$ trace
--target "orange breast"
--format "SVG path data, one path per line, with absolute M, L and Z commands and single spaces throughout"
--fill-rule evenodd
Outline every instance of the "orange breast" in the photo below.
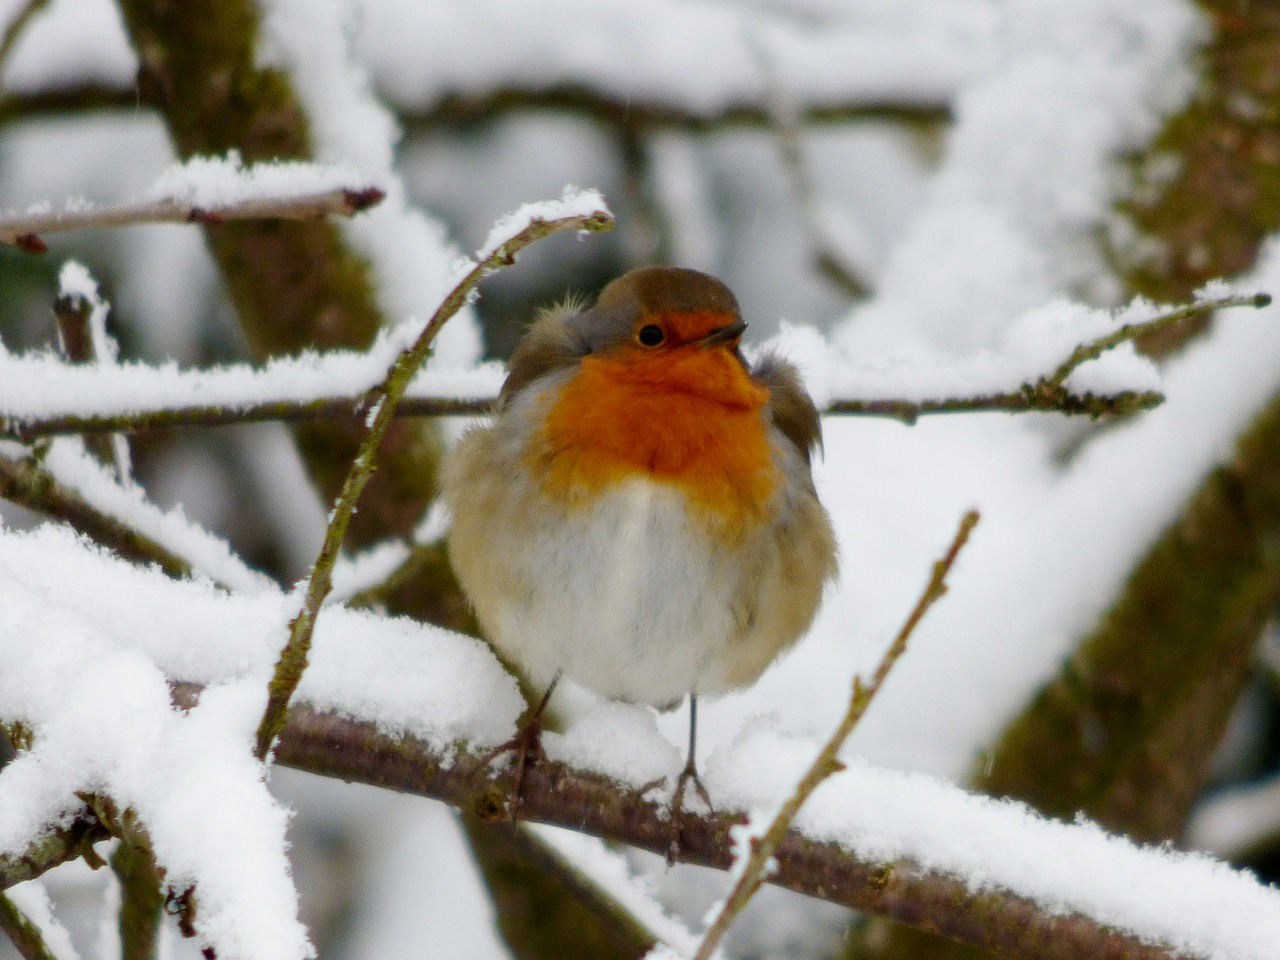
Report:
M 769 391 L 753 383 L 739 361 L 727 350 L 694 345 L 661 352 L 634 350 L 583 358 L 579 372 L 550 402 L 542 430 L 530 447 L 531 466 L 543 478 L 547 494 L 586 505 L 598 491 L 640 475 L 681 489 L 692 507 L 729 533 L 761 515 L 779 482 L 778 469 L 772 457 L 762 415 Z

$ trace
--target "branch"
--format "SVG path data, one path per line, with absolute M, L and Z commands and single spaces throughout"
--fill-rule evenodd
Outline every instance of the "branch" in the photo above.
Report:
M 1142 337 L 1159 333 L 1187 319 L 1219 309 L 1239 307 L 1265 308 L 1271 304 L 1272 298 L 1269 294 L 1260 292 L 1252 295 L 1238 295 L 1202 300 L 1167 311 L 1147 321 L 1125 325 L 1112 333 L 1081 345 L 1049 376 L 1039 382 L 1049 387 L 1060 388 L 1074 371 L 1085 363 L 1122 344 Z
M 264 761 L 276 737 L 284 727 L 290 701 L 305 669 L 315 622 L 323 602 L 331 590 L 331 576 L 362 490 L 375 469 L 378 448 L 393 420 L 401 398 L 429 353 L 443 325 L 468 302 L 476 285 L 486 275 L 514 262 L 518 252 L 540 239 L 566 230 L 599 231 L 612 227 L 612 217 L 599 208 L 590 214 L 571 213 L 545 219 L 536 215 L 514 235 L 495 242 L 490 238 L 479 262 L 474 262 L 445 298 L 411 347 L 402 351 L 381 385 L 370 392 L 365 402 L 368 429 L 332 511 L 322 546 L 308 579 L 302 609 L 290 623 L 290 636 L 278 660 L 269 688 L 268 702 L 258 729 L 255 754 Z
M 7 934 L 20 955 L 26 960 L 59 960 L 46 943 L 38 925 L 25 916 L 8 895 L 0 893 L 0 928 Z
M 196 223 L 207 226 L 215 226 L 234 220 L 279 219 L 299 221 L 317 219 L 330 214 L 350 216 L 376 205 L 384 196 L 380 188 L 370 186 L 358 189 L 340 188 L 286 197 L 265 197 L 249 198 L 209 207 L 201 207 L 172 198 L 149 201 L 138 201 L 107 207 L 70 205 L 62 210 L 0 215 L 0 242 L 34 253 L 44 253 L 47 249 L 41 234 L 91 228 L 114 227 L 147 223 Z
M 61 864 L 89 854 L 90 863 L 103 863 L 92 850 L 93 844 L 109 839 L 111 834 L 92 814 L 84 814 L 67 826 L 52 830 L 31 843 L 25 851 L 19 854 L 0 856 L 0 891 L 35 878 Z
M 976 893 L 958 879 L 903 861 L 885 863 L 857 858 L 836 844 L 819 842 L 791 830 L 774 851 L 779 869 L 768 878 L 770 883 L 1030 960 L 1062 960 L 1069 957 L 1124 957 L 1128 960 L 1175 960 L 1178 955 L 1079 915 L 1054 913 L 1010 891 L 988 888 Z M 462 745 L 437 751 L 421 741 L 382 734 L 375 726 L 300 705 L 293 708 L 273 754 L 277 763 L 324 776 L 373 785 L 436 799 L 482 816 L 499 816 L 510 789 L 510 771 L 490 781 L 491 768 Z M 599 836 L 665 855 L 671 839 L 668 809 L 596 775 L 547 760 L 526 770 L 522 787 L 522 817 Z M 736 822 L 725 816 L 705 816 L 686 811 L 678 860 L 727 870 L 733 860 L 730 830 Z M 178 685 L 174 702 L 190 705 L 199 692 L 194 685 Z
M 735 128 L 769 128 L 772 122 L 768 106 L 750 100 L 731 103 L 713 113 L 698 113 L 679 103 L 620 99 L 583 85 L 565 84 L 544 89 L 500 88 L 482 92 L 449 92 L 427 108 L 404 107 L 398 112 L 410 130 L 477 124 L 521 112 L 559 111 L 577 114 L 614 127 L 650 130 L 677 130 L 694 133 L 706 133 Z M 800 121 L 808 125 L 872 121 L 898 122 L 913 125 L 941 125 L 952 119 L 949 104 L 885 100 L 811 102 L 797 106 Z
M 2 73 L 23 31 L 33 18 L 49 6 L 49 0 L 26 0 L 0 36 L 0 73 Z
M 158 954 L 160 927 L 166 900 L 166 892 L 149 839 L 142 830 L 133 830 L 134 838 L 122 839 L 110 860 L 110 864 L 119 882 L 121 900 L 118 923 L 121 948 L 121 960 L 155 960 Z
M 1161 404 L 1164 395 L 1154 391 L 1123 391 L 1112 394 L 1074 393 L 1065 385 L 1071 374 L 1085 363 L 1122 344 L 1202 313 L 1239 306 L 1262 307 L 1270 303 L 1269 295 L 1261 293 L 1206 300 L 1174 308 L 1149 320 L 1129 325 L 1079 346 L 1050 373 L 1008 391 L 924 400 L 837 398 L 826 404 L 823 414 L 889 417 L 910 425 L 925 415 L 986 412 L 1051 412 L 1092 417 L 1129 415 Z M 0 432 L 24 442 L 50 435 L 137 431 L 192 426 L 214 426 L 263 421 L 308 421 L 350 416 L 354 411 L 370 408 L 372 392 L 298 400 L 283 396 L 233 404 L 183 404 L 172 402 L 170 390 L 164 403 L 139 397 L 130 411 L 114 413 L 58 413 L 34 416 L 0 409 Z M 405 396 L 395 410 L 395 416 L 483 416 L 491 413 L 495 396 Z M 63 391 L 69 396 L 84 396 L 92 383 L 80 380 L 80 388 Z
M 14 461 L 0 451 L 0 497 L 22 506 L 63 520 L 95 541 L 111 548 L 126 559 L 157 564 L 172 577 L 188 575 L 192 568 L 189 562 L 115 517 L 101 511 L 75 492 L 63 486 L 32 457 Z
M 962 519 L 958 530 L 946 554 L 935 564 L 926 587 L 902 628 L 884 655 L 868 685 L 864 685 L 860 676 L 855 677 L 851 696 L 845 716 L 762 836 L 750 838 L 750 853 L 732 890 L 716 914 L 696 952 L 693 960 L 710 960 L 730 926 L 763 884 L 772 864 L 774 856 L 800 809 L 821 783 L 845 767 L 838 759 L 839 751 L 862 718 L 893 667 L 904 652 L 910 637 L 927 612 L 947 592 L 946 578 L 979 519 L 977 511 L 969 511 Z

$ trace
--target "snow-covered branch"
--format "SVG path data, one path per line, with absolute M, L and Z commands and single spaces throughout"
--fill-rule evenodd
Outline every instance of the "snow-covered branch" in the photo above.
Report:
M 12 458 L 0 450 L 0 497 L 27 508 L 62 520 L 96 541 L 117 551 L 122 557 L 157 564 L 168 573 L 179 576 L 190 572 L 190 564 L 129 524 L 91 504 L 76 492 L 59 483 L 50 472 L 34 459 L 22 453 Z
M 67 201 L 59 210 L 45 203 L 21 213 L 0 214 L 0 243 L 39 253 L 47 249 L 41 235 L 57 232 L 148 223 L 198 223 L 210 226 L 233 220 L 260 219 L 309 220 L 332 214 L 350 216 L 378 204 L 383 198 L 383 190 L 363 180 L 353 168 L 294 163 L 272 163 L 243 166 L 235 153 L 225 158 L 198 158 L 170 169 L 153 185 L 146 199 L 109 206 L 98 206 L 81 199 Z
M 1007 356 L 855 364 L 839 355 L 815 331 L 788 327 L 776 348 L 800 362 L 810 388 L 824 413 L 887 417 L 910 423 L 925 415 L 973 412 L 1053 412 L 1094 417 L 1131 413 L 1158 405 L 1163 399 L 1149 361 L 1116 356 L 1120 369 L 1099 381 L 1075 382 L 1085 365 L 1141 336 L 1215 310 L 1241 306 L 1260 307 L 1270 302 L 1266 294 L 1229 294 L 1162 311 L 1141 302 L 1116 316 L 1071 305 L 1054 305 L 1029 315 L 1019 341 L 1035 343 L 1032 352 L 1013 350 Z M 138 430 L 180 426 L 210 426 L 268 420 L 311 420 L 346 415 L 368 404 L 368 394 L 394 359 L 399 341 L 383 336 L 368 353 L 341 351 L 277 359 L 260 368 L 239 364 L 200 370 L 133 364 L 87 368 L 62 363 L 48 354 L 16 356 L 0 351 L 0 424 L 16 440 L 68 433 Z M 485 415 L 490 411 L 502 378 L 501 366 L 491 363 L 464 369 L 432 368 L 417 376 L 396 411 L 403 416 Z M 1051 330 L 1039 322 L 1056 307 Z
M 1122 956 L 1135 960 L 1160 960 L 1211 955 L 1197 945 L 1195 926 L 1216 927 L 1232 922 L 1206 902 L 1198 916 L 1183 914 L 1186 929 L 1122 931 L 1097 913 L 1089 915 L 1081 901 L 1040 901 L 998 875 L 1000 851 L 980 847 L 993 821 L 1024 825 L 1044 839 L 1080 843 L 1069 869 L 1081 871 L 1082 884 L 1096 881 L 1098 905 L 1130 883 L 1150 883 L 1152 875 L 1140 873 L 1164 859 L 1171 872 L 1158 883 L 1178 883 L 1172 874 L 1190 870 L 1254 892 L 1229 908 L 1247 910 L 1265 903 L 1267 917 L 1254 916 L 1258 925 L 1280 922 L 1280 902 L 1274 893 L 1206 858 L 1181 857 L 1104 836 L 1094 827 L 1039 820 L 1024 807 L 964 794 L 960 789 L 929 781 L 929 789 L 946 796 L 969 821 L 936 828 L 968 840 L 976 858 L 989 858 L 994 866 L 982 881 L 965 882 L 956 872 L 904 856 L 873 856 L 850 848 L 849 840 L 821 839 L 802 826 L 789 832 L 775 849 L 777 868 L 767 882 L 992 949 L 1034 960 Z M 436 798 L 474 812 L 501 815 L 510 773 L 491 781 L 473 753 L 434 750 L 417 740 L 383 735 L 375 726 L 302 706 L 295 708 L 277 749 L 277 762 L 310 772 Z M 671 838 L 667 808 L 590 771 L 554 761 L 527 769 L 522 790 L 522 815 L 530 820 L 565 827 L 665 854 Z M 828 811 L 844 806 L 852 819 L 906 806 L 911 789 L 923 787 L 927 779 L 855 766 L 833 778 L 820 797 Z M 687 813 L 678 860 L 727 870 L 733 861 L 731 830 L 740 818 Z M 1013 841 L 1008 860 L 1035 859 L 1029 847 L 1019 854 Z M 871 851 L 885 839 L 856 831 Z M 761 777 L 779 787 L 776 770 Z M 1193 893 L 1188 895 L 1210 897 L 1207 885 Z M 1234 958 L 1254 955 L 1244 948 Z M 920 850 L 921 859 L 937 852 Z

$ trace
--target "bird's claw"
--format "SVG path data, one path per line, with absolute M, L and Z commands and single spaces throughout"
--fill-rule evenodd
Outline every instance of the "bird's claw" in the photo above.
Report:
M 522 790 L 526 769 L 534 764 L 547 761 L 547 756 L 541 742 L 542 728 L 540 716 L 535 716 L 522 726 L 513 738 L 496 747 L 479 759 L 476 769 L 477 773 L 490 767 L 496 759 L 507 753 L 515 753 L 514 778 L 506 809 L 509 821 L 516 821 L 519 808 L 523 803 Z
M 697 794 L 709 812 L 715 813 L 709 794 L 697 774 L 696 768 L 691 765 L 687 765 L 677 777 L 672 801 L 671 824 L 671 836 L 666 855 L 668 866 L 673 865 L 680 854 L 682 842 L 681 838 L 684 815 L 684 798 L 687 786 L 691 780 Z

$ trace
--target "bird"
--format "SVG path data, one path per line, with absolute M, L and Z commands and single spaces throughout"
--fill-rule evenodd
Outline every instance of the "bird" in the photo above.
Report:
M 525 764 L 543 758 L 540 720 L 557 681 L 566 677 L 604 698 L 671 709 L 690 699 L 687 762 L 674 787 L 672 858 L 679 847 L 684 794 L 690 781 L 711 807 L 696 771 L 697 700 L 749 686 L 809 629 L 838 564 L 832 523 L 815 490 L 810 461 L 821 448 L 821 420 L 795 366 L 773 353 L 748 363 L 740 347 L 745 324 L 737 300 L 725 284 L 708 274 L 678 267 L 652 266 L 633 270 L 605 285 L 592 305 L 572 299 L 540 313 L 514 350 L 490 422 L 465 432 L 443 467 L 442 494 L 452 516 L 447 551 L 458 580 L 495 651 L 545 694 L 514 739 L 490 753 L 517 752 L 511 815 L 514 820 Z

